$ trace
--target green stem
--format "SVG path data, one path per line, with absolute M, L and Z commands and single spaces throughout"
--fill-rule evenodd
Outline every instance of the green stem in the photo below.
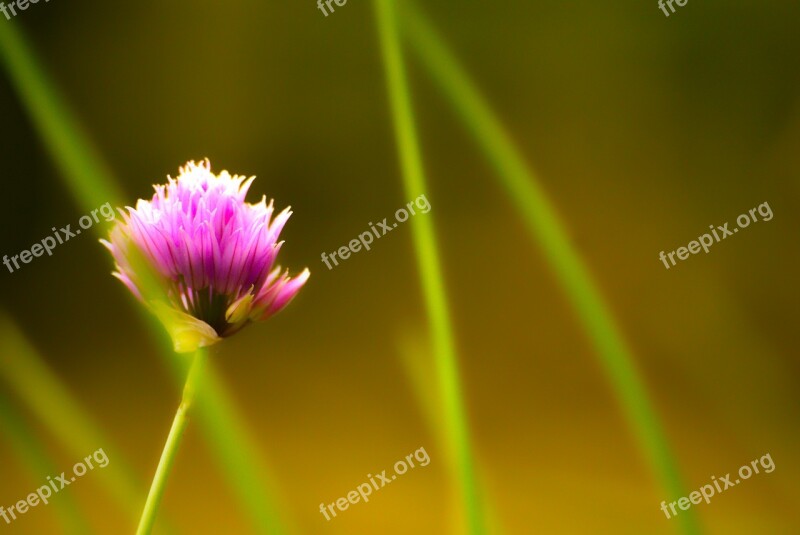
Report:
M 676 461 L 633 355 L 608 305 L 579 253 L 571 242 L 565 227 L 534 173 L 529 167 L 506 129 L 435 29 L 413 3 L 404 2 L 399 18 L 405 39 L 442 91 L 497 172 L 498 177 L 517 208 L 534 242 L 540 246 L 593 344 L 621 406 L 645 456 L 657 478 L 669 495 L 674 497 L 687 495 Z M 694 511 L 688 511 L 677 518 L 680 529 L 687 535 L 697 535 L 702 531 Z
M 0 24 L 0 60 L 23 105 L 59 170 L 59 176 L 77 201 L 78 206 L 87 213 L 106 202 L 116 206 L 124 205 L 117 180 L 81 128 L 78 120 L 34 53 L 24 34 L 16 25 Z M 297 532 L 290 519 L 282 516 L 280 488 L 270 466 L 262 460 L 259 445 L 250 432 L 224 382 L 210 369 L 205 372 L 206 381 L 197 410 L 201 426 L 216 455 L 223 474 L 245 508 L 257 533 L 276 535 Z M 40 406 L 48 409 L 39 415 L 57 429 L 70 444 L 88 441 L 89 433 L 74 433 L 72 420 L 57 416 L 65 411 L 74 416 L 82 416 L 76 404 L 58 403 L 51 407 L 44 407 L 42 392 L 54 392 L 53 388 L 26 388 L 25 393 Z M 172 344 L 164 344 L 163 327 L 146 309 L 135 304 L 136 310 L 151 328 L 150 332 L 157 338 L 160 352 L 179 381 L 184 381 L 184 363 L 172 350 Z M 159 289 L 148 271 L 141 274 L 144 293 L 157 294 Z M 137 502 L 139 498 L 130 498 L 132 486 L 116 485 L 115 490 L 127 490 L 127 495 L 121 491 L 113 493 L 126 505 Z M 107 237 L 106 228 L 97 224 L 93 229 L 101 237 Z M 110 481 L 120 468 L 106 476 Z M 54 376 L 49 385 L 59 386 Z M 0 344 L 7 341 L 0 333 Z M 139 514 L 137 510 L 132 513 L 134 518 Z
M 19 416 L 4 392 L 0 388 L 0 432 L 7 437 L 12 448 L 36 481 L 40 481 L 50 474 L 56 474 L 55 464 L 51 459 L 42 443 L 26 421 Z M 73 496 L 65 492 L 59 499 L 52 502 L 56 512 L 60 519 L 60 526 L 65 534 L 85 535 L 89 533 L 96 533 L 80 509 Z
M 188 414 L 192 407 L 197 389 L 205 364 L 207 354 L 205 350 L 201 349 L 195 353 L 184 388 L 181 402 L 175 416 L 154 477 L 151 486 L 140 521 L 137 531 L 137 535 L 147 535 L 151 533 L 156 519 L 158 509 L 165 491 L 167 479 L 174 463 L 181 440 L 188 423 Z
M 466 515 L 467 531 L 473 535 L 486 533 L 481 499 L 476 479 L 468 425 L 463 402 L 455 344 L 438 253 L 438 249 L 431 216 L 412 219 L 411 225 L 414 243 L 434 349 L 434 358 L 440 398 L 443 406 L 448 453 L 454 464 L 461 504 Z M 378 30 L 381 42 L 388 93 L 393 115 L 397 148 L 400 159 L 406 196 L 412 198 L 426 191 L 426 183 L 397 26 L 394 0 L 375 0 Z
M 98 481 L 126 515 L 130 523 L 136 521 L 140 512 L 137 504 L 144 493 L 144 487 L 111 439 L 102 431 L 100 426 L 70 392 L 70 388 L 50 369 L 43 357 L 5 311 L 0 307 L 0 379 L 8 390 L 16 395 L 26 408 L 64 447 L 69 454 L 78 458 L 102 445 L 109 458 L 115 461 L 115 470 L 103 470 L 98 473 Z
M 54 84 L 35 60 L 33 53 L 22 32 L 16 24 L 1 24 L 0 29 L 0 59 L 5 65 L 9 80 L 32 119 L 32 124 L 36 128 L 49 152 L 74 186 L 71 190 L 76 200 L 83 205 L 97 207 L 107 202 L 119 207 L 122 196 L 119 189 L 111 178 L 111 174 L 80 125 L 79 121 L 61 97 Z

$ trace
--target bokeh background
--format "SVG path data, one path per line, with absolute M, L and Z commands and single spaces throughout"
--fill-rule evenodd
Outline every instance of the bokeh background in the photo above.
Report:
M 706 534 L 800 534 L 798 418 L 800 414 L 798 208 L 800 204 L 800 6 L 787 1 L 691 1 L 667 19 L 654 2 L 577 2 L 426 2 L 423 8 L 444 35 L 533 168 L 626 335 L 690 491 L 769 452 L 777 467 L 693 508 Z M 444 454 L 408 379 L 403 352 L 425 356 L 427 323 L 408 223 L 329 271 L 320 260 L 405 204 L 372 3 L 350 1 L 326 19 L 312 2 L 194 1 L 111 3 L 85 0 L 40 2 L 9 22 L 26 34 L 52 81 L 117 179 L 130 205 L 188 160 L 209 157 L 213 169 L 257 176 L 250 199 L 265 195 L 294 208 L 280 262 L 296 271 L 308 265 L 313 276 L 292 306 L 271 321 L 246 329 L 212 350 L 213 359 L 280 490 L 282 510 L 300 534 L 448 533 L 457 520 Z M 486 494 L 505 533 L 677 534 L 658 508 L 666 496 L 638 448 L 587 335 L 495 175 L 435 86 L 409 53 L 409 66 L 432 212 L 439 241 L 475 453 Z M 12 274 L 0 268 L 1 303 L 67 388 L 87 408 L 143 482 L 150 482 L 180 394 L 132 297 L 110 274 L 112 261 L 93 235 L 84 233 Z M 0 254 L 13 255 L 83 215 L 4 71 L 0 73 L 2 191 L 0 213 Z M 162 508 L 183 533 L 251 533 L 253 529 L 194 422 L 184 440 Z M 657 258 L 765 201 L 773 208 L 774 220 L 756 225 L 667 271 Z M 421 446 L 432 460 L 328 523 L 319 512 L 320 502 L 330 503 Z M 90 473 L 68 489 L 99 533 L 130 533 L 131 525 Z M 0 435 L 0 505 L 10 506 L 42 484 Z M 59 472 L 76 463 L 6 383 L 0 389 L 51 455 Z M 10 533 L 59 533 L 53 505 L 35 508 L 1 531 Z

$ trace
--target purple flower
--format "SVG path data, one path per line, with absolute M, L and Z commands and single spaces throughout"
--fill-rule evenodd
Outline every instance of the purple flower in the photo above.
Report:
M 115 274 L 140 301 L 148 305 L 164 324 L 172 336 L 176 351 L 185 352 L 213 344 L 233 334 L 251 322 L 263 320 L 283 309 L 298 292 L 310 276 L 307 268 L 294 278 L 274 264 L 282 243 L 277 238 L 291 214 L 288 207 L 273 217 L 273 204 L 264 197 L 256 204 L 247 203 L 244 198 L 254 177 L 231 176 L 226 170 L 215 176 L 207 160 L 198 165 L 191 161 L 181 169 L 177 179 L 168 177 L 168 184 L 154 186 L 156 192 L 151 201 L 139 200 L 134 208 L 120 210 L 123 220 L 117 223 L 110 234 L 110 241 L 101 240 L 113 255 L 116 265 Z

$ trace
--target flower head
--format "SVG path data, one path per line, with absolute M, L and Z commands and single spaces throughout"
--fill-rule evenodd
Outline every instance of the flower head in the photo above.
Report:
M 274 263 L 282 244 L 277 238 L 291 214 L 288 207 L 273 217 L 273 202 L 267 204 L 265 196 L 257 205 L 246 202 L 245 197 L 254 177 L 231 176 L 226 170 L 215 176 L 207 160 L 198 164 L 189 161 L 176 179 L 169 177 L 167 185 L 156 185 L 154 197 L 149 201 L 139 199 L 135 208 L 120 210 L 123 219 L 111 231 L 109 241 L 101 240 L 114 257 L 116 268 L 115 274 L 138 299 L 148 305 L 165 325 L 172 336 L 176 351 L 189 351 L 218 342 L 222 338 L 233 334 L 251 322 L 266 319 L 286 306 L 309 278 L 308 268 L 293 278 Z M 152 289 L 151 279 L 157 283 L 158 292 Z

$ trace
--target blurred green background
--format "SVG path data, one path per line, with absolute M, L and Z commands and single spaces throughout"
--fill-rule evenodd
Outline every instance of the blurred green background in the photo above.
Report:
M 800 6 L 787 2 L 691 1 L 667 19 L 654 2 L 578 2 L 425 3 L 424 7 L 496 111 L 540 180 L 626 335 L 690 491 L 769 452 L 777 468 L 693 508 L 706 534 L 800 534 L 798 432 L 800 369 L 797 360 L 800 256 L 797 252 L 800 155 Z M 9 22 L 26 33 L 47 71 L 133 203 L 188 160 L 209 157 L 213 170 L 257 176 L 249 198 L 274 197 L 277 207 L 293 206 L 280 262 L 296 272 L 308 265 L 312 278 L 292 306 L 268 323 L 250 327 L 212 350 L 212 356 L 280 486 L 284 512 L 300 533 L 447 533 L 455 515 L 444 455 L 415 398 L 401 357 L 405 346 L 426 347 L 426 319 L 408 224 L 329 271 L 320 260 L 405 203 L 371 3 L 350 1 L 326 19 L 313 2 L 236 2 L 39 2 Z M 458 345 L 465 400 L 484 489 L 506 533 L 676 534 L 678 525 L 658 510 L 662 500 L 673 501 L 654 481 L 575 314 L 495 176 L 429 77 L 407 52 L 429 192 Z M 144 482 L 151 478 L 181 392 L 160 359 L 128 291 L 109 275 L 113 262 L 88 232 L 12 273 L 0 268 L 1 302 L 73 395 L 89 408 Z M 88 212 L 76 205 L 5 73 L 0 74 L 2 192 L 0 254 L 14 255 Z M 251 528 L 195 425 L 191 425 L 174 468 L 162 510 L 185 533 L 250 533 Z M 432 461 L 326 523 L 318 504 L 331 502 L 419 447 L 425 447 Z M 766 200 L 775 219 L 754 226 L 667 271 L 657 253 L 671 251 Z M 128 522 L 89 473 L 69 489 L 101 533 L 130 533 Z M 43 484 L 24 469 L 6 440 L 0 436 L 0 505 L 10 506 Z M 80 459 L 64 452 L 6 384 L 0 387 L 43 442 L 61 472 Z M 53 505 L 36 507 L 3 530 L 12 533 L 56 533 Z

